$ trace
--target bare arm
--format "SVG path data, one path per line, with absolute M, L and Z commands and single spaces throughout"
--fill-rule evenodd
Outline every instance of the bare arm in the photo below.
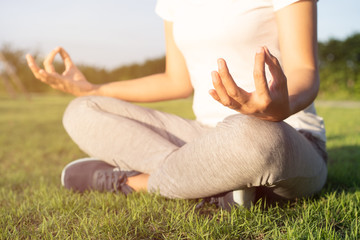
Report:
M 272 121 L 280 121 L 303 109 L 311 103 L 316 97 L 319 87 L 319 82 L 317 64 L 316 10 L 316 3 L 312 0 L 305 0 L 293 4 L 284 8 L 276 13 L 277 21 L 279 32 L 279 39 L 281 54 L 283 61 L 283 70 L 277 60 L 266 47 L 259 48 L 255 56 L 254 73 L 255 91 L 250 93 L 245 91 L 237 86 L 233 80 L 225 61 L 221 58 L 218 62 L 219 70 L 212 73 L 214 89 L 209 92 L 213 98 L 228 107 L 247 115 L 252 115 L 265 120 Z M 268 85 L 265 74 L 265 64 L 269 67 L 273 79 Z
M 316 1 L 310 0 L 305 0 L 291 5 L 277 12 L 277 18 L 279 34 L 280 47 L 284 72 L 287 78 L 291 115 L 305 108 L 316 98 L 319 88 L 319 80 L 317 62 L 317 10 Z
M 45 70 L 40 69 L 36 64 L 33 58 L 29 55 L 27 56 L 28 64 L 36 78 L 54 88 L 77 96 L 92 95 L 96 95 L 114 97 L 127 101 L 142 102 L 147 102 L 183 98 L 189 96 L 193 90 L 185 62 L 184 58 L 174 42 L 172 31 L 172 23 L 165 21 L 166 51 L 166 69 L 164 73 L 156 74 L 141 78 L 130 80 L 107 83 L 98 85 L 89 83 L 73 63 L 64 49 L 60 48 L 53 50 L 45 60 L 44 65 Z M 56 73 L 52 64 L 55 56 L 59 52 L 64 62 L 66 70 L 61 75 Z

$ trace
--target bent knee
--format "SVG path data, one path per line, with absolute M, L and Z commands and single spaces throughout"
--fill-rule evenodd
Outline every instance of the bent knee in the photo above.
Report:
M 63 126 L 71 137 L 73 132 L 86 131 L 91 128 L 98 124 L 102 116 L 108 114 L 123 115 L 121 114 L 127 110 L 129 103 L 125 102 L 121 100 L 109 97 L 99 96 L 82 96 L 84 97 L 79 97 L 70 102 L 65 111 L 63 117 Z
M 237 114 L 232 116 L 231 116 L 224 120 L 225 128 L 229 128 L 228 130 L 232 137 L 231 141 L 234 141 L 237 146 L 241 146 L 240 150 L 245 150 L 249 159 L 256 159 L 256 164 L 261 168 L 275 164 L 281 164 L 280 162 L 288 156 L 288 150 L 292 148 L 293 142 L 290 135 L 297 134 L 296 130 L 284 122 L 272 122 L 263 120 L 250 116 Z
M 82 124 L 86 124 L 85 122 L 90 120 L 91 122 L 92 120 L 92 114 L 91 114 L 95 108 L 98 108 L 96 103 L 98 98 L 102 98 L 98 96 L 82 96 L 84 97 L 80 97 L 76 98 L 70 102 L 65 111 L 62 119 L 63 125 L 65 129 L 68 133 L 71 137 L 72 136 L 74 131 L 78 131 Z
M 89 98 L 89 97 L 80 97 L 76 98 L 69 103 L 63 115 L 63 126 L 65 127 L 66 131 L 70 125 L 71 126 L 78 118 L 81 111 L 81 107 L 82 109 L 88 100 Z
M 237 135 L 240 141 L 244 141 L 244 140 L 252 142 L 254 144 L 258 144 L 262 146 L 267 146 L 271 147 L 278 146 L 284 144 L 287 140 L 289 132 L 295 132 L 297 131 L 284 122 L 274 122 L 262 120 L 255 117 L 240 114 L 236 114 L 229 117 L 224 120 L 223 124 L 224 124 L 223 128 L 227 128 L 236 135 Z

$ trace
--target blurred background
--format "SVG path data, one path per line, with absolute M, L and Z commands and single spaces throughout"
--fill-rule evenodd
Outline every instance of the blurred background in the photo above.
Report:
M 26 66 L 24 58 L 25 53 L 32 53 L 39 62 L 56 46 L 63 46 L 71 55 L 74 62 L 77 63 L 91 82 L 104 82 L 132 78 L 163 71 L 165 50 L 164 45 L 163 22 L 154 12 L 156 0 L 105 0 L 100 2 L 93 0 L 55 0 L 51 1 L 41 0 L 0 0 L 0 50 L 3 56 L 0 60 L 0 92 L 11 92 L 10 88 L 22 88 L 11 80 L 14 76 L 20 80 L 26 90 L 32 92 L 48 92 L 50 88 L 36 81 Z M 322 82 L 321 96 L 325 98 L 360 98 L 359 66 L 360 62 L 360 0 L 319 0 L 318 5 L 318 33 L 320 45 L 319 51 Z
M 25 53 L 32 53 L 40 65 L 44 57 L 55 47 L 62 46 L 70 53 L 73 60 L 83 72 L 89 81 L 96 83 L 127 79 L 164 71 L 164 49 L 163 21 L 154 13 L 155 0 L 0 0 L 0 239 L 88 239 L 156 239 L 177 238 L 190 239 L 208 236 L 213 239 L 223 238 L 277 239 L 281 236 L 302 239 L 317 236 L 323 239 L 359 239 L 360 231 L 360 189 L 360 126 L 359 122 L 360 104 L 360 97 L 360 0 L 318 0 L 320 74 L 321 78 L 320 100 L 315 102 L 319 116 L 323 117 L 326 125 L 329 172 L 327 183 L 321 194 L 314 197 L 269 207 L 262 203 L 254 207 L 251 212 L 239 210 L 228 215 L 209 206 L 200 211 L 193 211 L 196 201 L 166 200 L 158 196 L 138 194 L 127 197 L 93 192 L 80 195 L 70 193 L 59 185 L 62 168 L 71 161 L 88 156 L 71 140 L 62 125 L 62 116 L 67 105 L 74 97 L 55 90 L 35 79 L 26 64 Z M 143 105 L 191 119 L 195 118 L 191 108 L 192 98 Z M 57 57 L 56 67 L 60 70 L 63 66 Z

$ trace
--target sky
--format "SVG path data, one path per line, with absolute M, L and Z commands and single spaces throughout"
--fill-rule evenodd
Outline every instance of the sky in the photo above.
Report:
M 15 49 L 23 49 L 31 53 L 38 53 L 43 57 L 54 48 L 62 45 L 70 54 L 74 62 L 78 64 L 87 64 L 111 69 L 126 64 L 137 63 L 164 55 L 165 51 L 164 43 L 163 22 L 154 12 L 156 0 L 34 0 L 0 0 L 0 46 L 7 42 Z M 325 41 L 331 38 L 343 39 L 356 32 L 360 32 L 360 0 L 319 0 L 318 5 L 318 35 L 320 41 Z

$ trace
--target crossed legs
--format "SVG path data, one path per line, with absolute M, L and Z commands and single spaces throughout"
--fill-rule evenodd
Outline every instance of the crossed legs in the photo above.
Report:
M 150 192 L 158 192 L 162 195 L 171 198 L 200 198 L 232 190 L 263 186 L 267 186 L 276 194 L 286 198 L 291 198 L 309 195 L 321 189 L 325 182 L 327 171 L 326 165 L 322 158 L 313 147 L 310 142 L 290 126 L 283 122 L 278 123 L 259 120 L 255 118 L 236 114 L 227 118 L 214 128 L 206 127 L 195 121 L 183 119 L 177 116 L 133 105 L 116 99 L 104 97 L 82 97 L 74 100 L 66 110 L 63 121 L 65 128 L 71 137 L 80 148 L 89 155 L 105 161 L 111 164 L 115 161 L 123 169 L 135 170 L 145 173 L 129 180 L 129 185 L 136 189 L 146 189 Z

